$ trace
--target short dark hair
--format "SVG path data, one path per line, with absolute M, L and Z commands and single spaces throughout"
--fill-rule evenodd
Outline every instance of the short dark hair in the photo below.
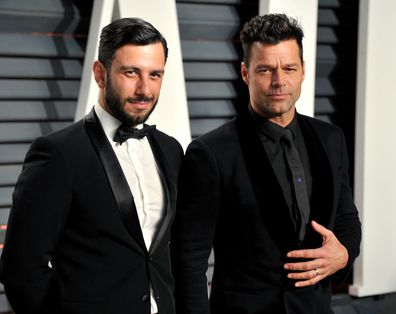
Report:
M 114 58 L 116 51 L 123 46 L 129 44 L 142 46 L 160 42 L 164 48 L 165 61 L 167 60 L 168 52 L 167 42 L 160 32 L 150 23 L 140 18 L 123 18 L 114 21 L 103 28 L 100 37 L 98 57 L 99 61 L 108 69 L 109 69 Z
M 276 44 L 284 40 L 295 39 L 299 48 L 301 62 L 303 62 L 303 47 L 302 40 L 304 35 L 302 29 L 297 20 L 284 14 L 268 14 L 261 16 L 256 16 L 246 23 L 240 33 L 240 39 L 242 43 L 243 53 L 244 53 L 243 60 L 246 66 L 248 67 L 252 44 L 255 42 L 259 42 L 267 44 Z

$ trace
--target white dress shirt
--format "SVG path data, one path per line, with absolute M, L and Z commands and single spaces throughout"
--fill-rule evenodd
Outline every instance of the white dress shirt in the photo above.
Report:
M 140 139 L 130 138 L 122 144 L 112 141 L 117 129 L 122 123 L 106 111 L 97 103 L 94 109 L 102 126 L 107 138 L 115 153 L 122 169 L 134 199 L 140 225 L 147 250 L 149 250 L 161 220 L 164 214 L 164 192 L 159 173 L 158 166 L 156 162 L 147 137 Z M 151 313 L 158 313 L 158 308 L 153 296 L 153 292 L 151 288 Z M 142 123 L 136 128 L 143 128 Z

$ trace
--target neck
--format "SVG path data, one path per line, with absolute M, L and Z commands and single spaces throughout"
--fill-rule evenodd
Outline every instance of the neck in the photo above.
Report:
M 293 108 L 288 112 L 278 115 L 273 115 L 267 114 L 260 112 L 260 113 L 256 111 L 253 107 L 250 108 L 258 115 L 265 119 L 282 127 L 285 127 L 290 124 L 290 123 L 294 118 L 296 112 L 295 108 Z
M 271 118 L 268 118 L 268 120 L 283 127 L 284 127 L 288 126 L 293 119 L 295 113 L 292 113 L 294 114 L 290 117 L 279 116 Z

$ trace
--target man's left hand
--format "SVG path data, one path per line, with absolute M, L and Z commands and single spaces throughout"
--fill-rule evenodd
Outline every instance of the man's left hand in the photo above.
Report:
M 347 250 L 338 240 L 332 231 L 319 224 L 312 220 L 311 224 L 313 229 L 323 237 L 322 247 L 315 249 L 307 249 L 291 251 L 287 253 L 287 257 L 292 258 L 303 258 L 309 260 L 304 262 L 288 263 L 284 264 L 285 269 L 290 271 L 287 278 L 297 280 L 295 284 L 296 287 L 303 287 L 313 285 L 325 278 L 335 273 L 346 266 L 349 258 Z

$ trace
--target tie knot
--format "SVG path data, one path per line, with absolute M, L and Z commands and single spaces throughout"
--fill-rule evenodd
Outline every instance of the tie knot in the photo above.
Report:
M 150 134 L 155 130 L 156 126 L 154 125 L 149 126 L 145 126 L 141 129 L 130 127 L 128 125 L 122 124 L 117 130 L 115 135 L 113 139 L 113 141 L 117 142 L 121 144 L 130 138 L 141 139 Z
M 293 143 L 293 132 L 288 128 L 284 128 L 282 131 L 281 141 L 282 140 L 286 142 L 286 143 L 291 144 Z

